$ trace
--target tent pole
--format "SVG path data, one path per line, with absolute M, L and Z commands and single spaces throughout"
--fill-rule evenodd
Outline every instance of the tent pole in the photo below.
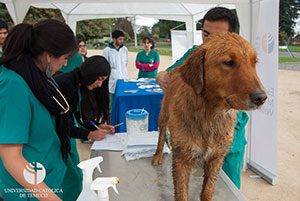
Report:
M 134 16 L 133 22 L 133 26 L 134 36 L 135 48 L 137 48 L 137 37 L 136 24 L 136 16 Z

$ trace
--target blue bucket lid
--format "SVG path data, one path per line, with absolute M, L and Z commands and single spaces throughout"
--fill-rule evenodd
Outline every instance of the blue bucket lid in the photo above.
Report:
M 142 109 L 130 109 L 132 110 L 128 110 L 125 115 L 126 115 L 126 116 L 128 119 L 137 120 L 143 119 L 147 117 L 149 113 L 146 110 Z

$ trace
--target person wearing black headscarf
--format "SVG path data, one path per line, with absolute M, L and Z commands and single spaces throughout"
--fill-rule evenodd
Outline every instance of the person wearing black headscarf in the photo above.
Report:
M 111 125 L 107 125 L 110 123 L 109 106 L 109 98 L 108 83 L 110 72 L 110 65 L 104 57 L 100 56 L 93 56 L 84 61 L 80 67 L 81 68 L 76 68 L 70 72 L 56 75 L 54 79 L 60 88 L 62 92 L 66 97 L 70 107 L 68 114 L 69 124 L 73 124 L 70 134 L 71 134 L 71 148 L 67 163 L 67 171 L 63 183 L 65 192 L 68 197 L 64 197 L 64 201 L 72 200 L 76 200 L 80 193 L 82 188 L 82 175 L 81 170 L 76 166 L 79 162 L 79 157 L 77 151 L 75 138 L 86 140 L 103 140 L 107 134 L 114 134 L 115 130 Z M 94 123 L 99 129 L 95 128 Z M 71 196 L 68 195 L 72 192 Z
M 67 24 L 55 20 L 46 20 L 33 25 L 23 23 L 16 26 L 10 31 L 3 45 L 3 54 L 0 58 L 0 158 L 0 189 L 2 197 L 7 201 L 14 200 L 28 200 L 35 197 L 40 200 L 61 200 L 63 196 L 62 183 L 66 169 L 63 159 L 67 160 L 68 153 L 70 149 L 70 135 L 67 117 L 67 113 L 69 109 L 69 105 L 66 99 L 52 79 L 52 74 L 59 70 L 65 64 L 72 53 L 77 48 L 74 34 Z M 6 189 L 19 189 L 12 192 Z M 54 193 L 52 189 L 58 189 Z

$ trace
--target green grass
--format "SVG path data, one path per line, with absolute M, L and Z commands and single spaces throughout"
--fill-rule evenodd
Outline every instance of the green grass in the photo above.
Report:
M 279 63 L 290 62 L 300 62 L 300 58 L 286 57 L 279 57 Z
M 159 48 L 157 49 L 162 48 L 171 48 L 171 44 L 167 45 L 155 45 L 155 48 Z
M 289 48 L 290 48 L 292 52 L 300 52 L 300 45 L 296 45 L 298 46 L 289 46 Z M 279 49 L 279 51 L 285 52 L 289 51 L 286 49 Z
M 158 51 L 159 55 L 163 55 L 172 56 L 172 51 L 170 50 L 160 50 Z M 135 48 L 128 48 L 128 51 L 134 52 L 138 52 L 142 50 L 143 49 Z

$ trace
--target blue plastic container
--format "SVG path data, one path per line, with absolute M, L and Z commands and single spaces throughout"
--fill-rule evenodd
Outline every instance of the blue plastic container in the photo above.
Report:
M 126 117 L 126 125 L 127 133 L 130 134 L 135 134 L 148 132 L 148 118 L 149 114 L 146 110 L 142 109 L 131 109 L 133 110 L 128 110 L 125 115 Z

